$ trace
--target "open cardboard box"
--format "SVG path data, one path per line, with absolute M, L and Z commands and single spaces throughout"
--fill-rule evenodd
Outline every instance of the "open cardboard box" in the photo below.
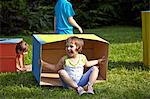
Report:
M 108 49 L 109 43 L 105 40 L 93 34 L 75 34 L 71 35 L 45 34 L 33 34 L 33 50 L 32 67 L 32 71 L 39 85 L 46 85 L 57 86 L 61 86 L 58 73 L 48 70 L 45 68 L 43 68 L 40 62 L 41 59 L 49 63 L 56 64 L 59 60 L 61 57 L 65 55 L 65 41 L 68 37 L 72 36 L 76 36 L 83 39 L 84 41 L 84 46 L 82 52 L 84 54 L 87 56 L 88 60 L 97 59 L 102 58 L 100 57 L 105 56 L 106 60 L 104 64 L 100 66 L 100 70 L 99 75 L 97 81 L 98 82 L 102 80 L 106 80 L 107 69 L 108 61 Z

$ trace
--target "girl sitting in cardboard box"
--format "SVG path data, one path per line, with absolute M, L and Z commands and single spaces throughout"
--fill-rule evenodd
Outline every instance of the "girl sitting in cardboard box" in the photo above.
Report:
M 88 61 L 85 55 L 81 54 L 80 53 L 84 44 L 83 40 L 75 36 L 71 36 L 73 37 L 69 37 L 66 41 L 66 48 L 65 46 L 66 54 L 68 55 L 63 56 L 56 65 L 52 64 L 46 62 L 41 60 L 42 64 L 42 66 L 54 71 L 58 71 L 58 73 L 60 77 L 62 84 L 64 87 L 71 88 L 75 89 L 78 93 L 80 95 L 87 93 L 94 94 L 93 87 L 92 87 L 94 83 L 95 83 L 98 76 L 99 71 L 98 66 L 96 66 L 94 65 L 101 64 L 105 61 L 104 57 L 100 58 L 102 59 Z M 84 65 L 86 67 L 90 67 L 90 68 L 87 72 L 83 74 L 84 69 Z

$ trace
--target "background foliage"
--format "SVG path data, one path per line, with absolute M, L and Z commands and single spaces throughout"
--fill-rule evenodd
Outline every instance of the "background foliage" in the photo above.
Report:
M 7 1 L 1 1 L 1 14 L 0 18 L 1 26 L 1 33 L 3 33 L 5 35 L 14 35 L 15 32 L 15 35 L 21 32 L 22 32 L 28 35 L 28 34 L 32 34 L 28 31 L 34 32 L 32 31 L 38 31 L 40 32 L 47 29 L 51 28 L 52 24 L 53 11 L 53 7 L 46 5 L 45 7 L 45 1 L 41 0 L 36 0 L 38 1 L 32 0 L 11 0 Z
M 70 2 L 72 3 L 75 10 L 76 14 L 75 18 L 80 25 L 85 29 L 86 28 L 98 28 L 102 26 L 113 25 L 127 25 L 140 26 L 141 24 L 141 11 L 146 10 L 150 10 L 150 6 L 149 0 L 99 0 L 71 0 Z M 0 1 L 1 3 L 0 7 L 1 13 L 0 17 L 1 27 L 1 34 L 6 35 L 15 35 L 19 33 L 29 35 L 27 34 L 32 34 L 32 32 L 41 32 L 48 31 L 53 28 L 53 20 L 54 6 L 56 2 L 56 0 L 6 0 L 8 1 L 3 0 L 5 1 Z
M 141 18 L 140 20 L 141 15 L 141 11 L 150 9 L 149 2 L 148 0 L 93 0 L 84 0 L 80 3 L 78 3 L 78 7 L 76 9 L 77 13 L 78 11 L 77 19 L 79 19 L 82 25 L 83 26 L 87 28 L 93 28 L 102 26 L 107 25 L 129 25 L 140 26 L 141 22 Z M 74 1 L 73 5 L 75 3 Z

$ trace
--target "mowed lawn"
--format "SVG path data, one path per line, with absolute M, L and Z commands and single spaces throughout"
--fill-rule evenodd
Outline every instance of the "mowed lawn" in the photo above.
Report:
M 111 27 L 104 27 L 97 29 L 84 30 L 85 33 L 93 33 L 103 38 L 109 42 L 110 43 L 109 48 L 109 61 L 107 75 L 107 80 L 100 83 L 94 85 L 95 93 L 95 95 L 91 95 L 87 94 L 80 96 L 73 90 L 67 89 L 65 89 L 61 87 L 39 86 L 38 86 L 32 73 L 33 72 L 17 73 L 0 73 L 0 98 L 5 99 L 16 99 L 16 98 L 20 99 L 24 98 L 43 99 L 77 99 L 81 98 L 86 99 L 150 99 L 150 69 L 147 67 L 143 65 L 143 49 L 141 27 L 119 26 L 113 26 Z M 30 50 L 28 54 L 29 55 L 25 57 L 25 64 L 31 64 L 32 60 L 32 40 L 30 36 L 17 36 L 24 38 L 24 40 L 30 44 Z

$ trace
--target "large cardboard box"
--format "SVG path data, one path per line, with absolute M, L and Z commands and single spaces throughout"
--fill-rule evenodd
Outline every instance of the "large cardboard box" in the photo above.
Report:
M 21 42 L 23 39 L 21 38 L 0 38 L 0 72 L 15 72 L 17 71 L 16 66 L 16 47 L 17 43 Z
M 83 48 L 83 49 L 82 53 L 86 55 L 88 59 L 89 60 L 94 59 L 98 59 L 102 57 L 103 56 L 105 56 L 106 60 L 104 64 L 100 66 L 100 72 L 97 81 L 98 82 L 101 80 L 106 80 L 107 69 L 108 61 L 108 49 L 109 43 L 105 40 L 93 34 L 82 34 L 66 35 L 48 34 L 34 34 L 33 37 L 33 50 L 32 67 L 32 71 L 39 85 L 46 85 L 57 86 L 61 86 L 60 80 L 59 79 L 59 75 L 55 72 L 43 68 L 40 62 L 41 59 L 49 63 L 56 64 L 59 60 L 61 57 L 65 55 L 65 41 L 68 37 L 72 36 L 76 36 L 83 39 L 85 44 Z

